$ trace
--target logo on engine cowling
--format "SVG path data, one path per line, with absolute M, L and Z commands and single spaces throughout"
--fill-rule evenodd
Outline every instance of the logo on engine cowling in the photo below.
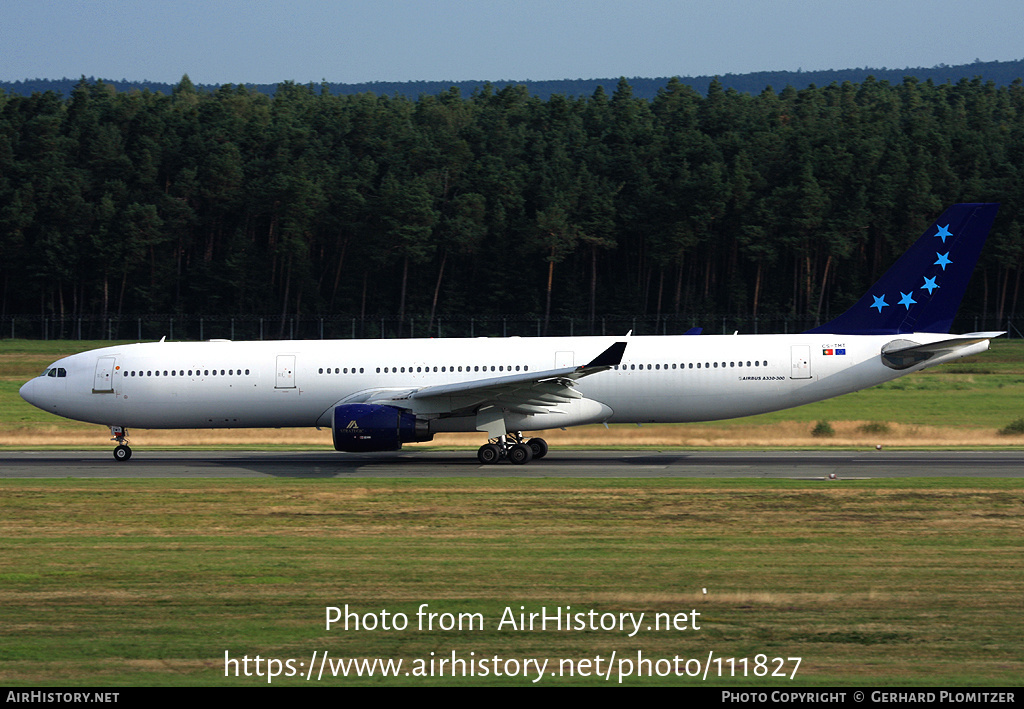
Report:
M 349 424 L 347 425 L 346 429 L 349 430 L 359 430 L 359 426 L 358 426 L 356 421 L 355 420 L 351 420 Z

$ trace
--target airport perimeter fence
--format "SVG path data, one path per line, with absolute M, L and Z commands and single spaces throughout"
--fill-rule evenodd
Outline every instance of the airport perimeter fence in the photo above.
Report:
M 714 314 L 692 315 L 601 316 L 593 319 L 561 316 L 551 318 L 546 325 L 543 318 L 533 315 L 447 316 L 430 320 L 425 316 L 411 316 L 401 319 L 385 316 L 368 317 L 304 315 L 274 316 L 138 315 L 78 316 L 0 315 L 0 339 L 81 340 L 196 340 L 364 339 L 371 338 L 457 337 L 621 336 L 631 331 L 633 335 L 678 335 L 701 327 L 703 334 L 734 334 L 799 333 L 821 324 L 822 320 L 810 316 L 776 315 L 743 316 Z M 953 332 L 1006 331 L 1011 338 L 1023 338 L 1021 327 L 1010 317 L 999 319 L 965 314 L 954 322 Z

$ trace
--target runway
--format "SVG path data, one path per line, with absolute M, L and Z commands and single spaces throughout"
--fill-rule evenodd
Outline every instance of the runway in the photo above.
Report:
M 69 452 L 39 451 L 0 451 L 0 479 L 67 478 L 394 478 L 704 478 L 829 479 L 832 474 L 841 480 L 929 477 L 1024 477 L 1024 451 L 773 451 L 713 452 L 695 451 L 561 451 L 554 449 L 544 458 L 519 467 L 506 462 L 484 466 L 477 461 L 474 451 L 409 451 L 360 455 L 329 452 L 201 451 L 136 451 L 131 461 L 117 463 L 107 451 Z

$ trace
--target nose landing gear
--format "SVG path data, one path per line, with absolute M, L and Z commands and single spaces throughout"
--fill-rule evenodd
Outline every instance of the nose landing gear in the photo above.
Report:
M 128 431 L 124 427 L 116 426 L 110 426 L 112 436 L 111 440 L 115 441 L 118 443 L 113 452 L 113 456 L 116 461 L 121 462 L 129 460 L 132 455 L 132 451 L 128 444 Z

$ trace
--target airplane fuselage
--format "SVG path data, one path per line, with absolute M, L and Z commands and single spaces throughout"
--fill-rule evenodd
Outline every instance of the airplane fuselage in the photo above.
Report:
M 609 337 L 570 338 L 515 338 L 145 343 L 115 346 L 69 356 L 50 366 L 61 376 L 40 376 L 27 383 L 20 392 L 27 401 L 57 415 L 98 424 L 146 428 L 331 427 L 333 407 L 341 401 L 360 401 L 360 392 L 394 389 L 402 407 L 429 421 L 433 432 L 482 430 L 475 415 L 458 415 L 459 397 L 447 397 L 441 406 L 402 398 L 410 390 L 582 365 L 617 340 Z M 988 349 L 987 340 L 907 369 L 895 370 L 882 363 L 881 351 L 894 335 L 793 335 L 677 336 L 629 337 L 621 364 L 573 383 L 583 402 L 551 407 L 546 413 L 507 413 L 509 429 L 528 431 L 584 423 L 656 423 L 705 421 L 739 417 L 798 406 L 876 385 L 919 369 Z M 908 336 L 919 345 L 946 339 L 948 334 L 921 333 Z

